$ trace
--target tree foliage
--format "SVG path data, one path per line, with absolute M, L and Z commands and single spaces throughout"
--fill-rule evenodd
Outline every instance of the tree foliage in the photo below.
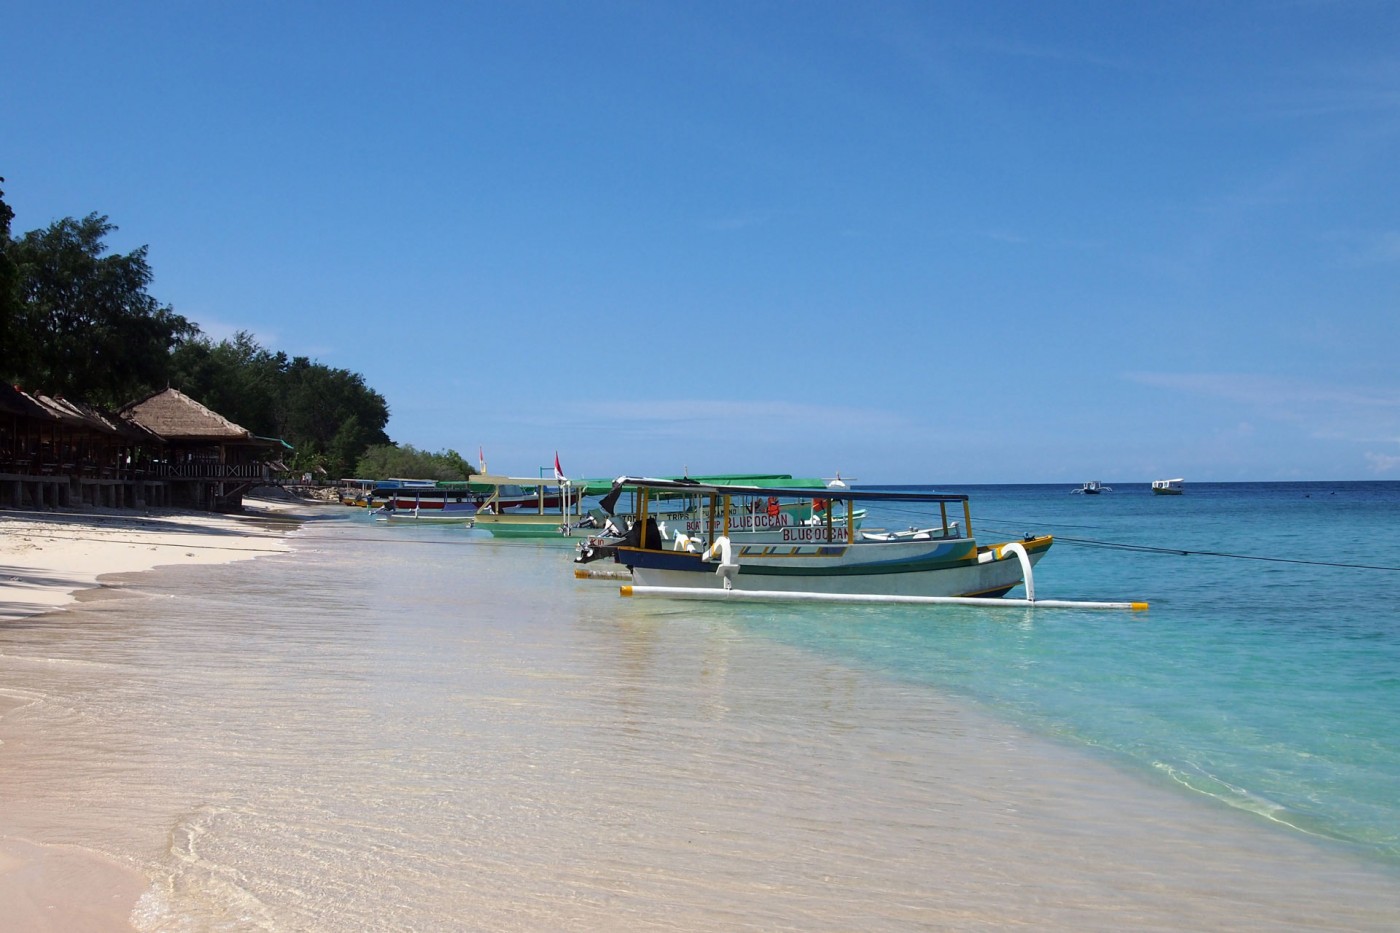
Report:
M 146 292 L 152 278 L 144 246 L 128 254 L 106 254 L 105 237 L 117 228 L 95 212 L 80 220 L 67 218 L 8 243 L 6 251 L 16 266 L 19 306 L 12 332 L 21 333 L 13 374 L 49 393 L 65 395 L 113 408 L 167 384 L 171 350 L 196 333 L 198 328 Z
M 371 447 L 359 458 L 354 471 L 355 477 L 363 479 L 387 479 L 392 477 L 457 481 L 466 480 L 477 471 L 456 451 L 451 449 L 435 453 L 419 450 L 410 445 L 383 444 Z
M 232 339 L 216 343 L 201 335 L 174 351 L 171 378 L 184 392 L 258 435 L 280 437 L 295 447 L 289 466 L 296 470 L 324 469 L 331 477 L 345 476 L 368 447 L 390 443 L 384 431 L 390 413 L 384 397 L 367 386 L 360 374 L 315 363 L 304 357 L 291 358 L 262 348 L 249 333 L 240 332 Z
M 231 339 L 216 343 L 202 334 L 176 348 L 172 355 L 171 379 L 182 391 L 233 421 L 260 435 L 277 434 L 277 407 L 282 373 L 288 363 L 285 354 L 271 352 L 258 345 L 250 333 L 240 331 Z
M 342 369 L 332 369 L 299 357 L 293 359 L 286 372 L 286 386 L 279 415 L 282 435 L 299 445 L 299 454 L 321 456 L 330 473 L 344 475 L 369 446 L 390 442 L 383 430 L 390 414 L 384 397 L 365 386 L 362 375 Z
M 145 246 L 126 255 L 109 254 L 104 240 L 116 227 L 96 212 L 80 220 L 66 218 L 16 239 L 9 232 L 14 215 L 0 193 L 0 378 L 51 395 L 62 395 L 100 407 L 115 408 L 170 385 L 259 436 L 284 438 L 295 450 L 283 459 L 296 471 L 324 470 L 332 479 L 347 475 L 369 447 L 393 447 L 385 431 L 389 415 L 387 401 L 358 374 L 264 348 L 247 331 L 217 343 L 146 291 L 152 280 Z M 431 456 L 443 478 L 463 478 L 471 469 L 451 451 Z
M 14 212 L 4 200 L 4 192 L 0 188 L 0 347 L 5 348 L 0 354 L 0 368 L 6 369 L 0 375 L 12 381 L 15 373 L 11 370 L 15 363 L 27 358 L 30 352 L 29 342 L 21 332 L 19 318 L 20 306 L 18 288 L 18 269 L 11 255 L 12 251 L 10 233 Z M 5 181 L 0 176 L 0 184 Z

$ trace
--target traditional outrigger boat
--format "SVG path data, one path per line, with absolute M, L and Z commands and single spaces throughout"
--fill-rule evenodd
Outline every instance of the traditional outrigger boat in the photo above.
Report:
M 1083 482 L 1081 487 L 1071 490 L 1072 494 L 1096 495 L 1107 492 L 1113 492 L 1112 487 L 1102 484 L 1100 481 L 1094 480 Z
M 419 522 L 450 523 L 467 523 L 473 519 L 481 495 L 472 492 L 464 482 L 413 482 L 391 480 L 375 488 L 373 501 L 381 503 L 370 512 L 376 520 L 397 523 Z
M 378 481 L 365 479 L 345 478 L 338 481 L 337 486 L 337 493 L 338 499 L 342 505 L 363 508 L 368 506 Z
M 497 538 L 527 538 L 545 542 L 555 540 L 585 548 L 590 540 L 605 541 L 612 530 L 619 539 L 631 525 L 634 515 L 617 508 L 616 497 L 605 496 L 597 508 L 585 509 L 585 497 L 609 493 L 613 488 L 612 480 L 570 480 L 559 473 L 554 480 L 482 475 L 472 476 L 471 487 L 493 490 L 478 506 L 473 525 Z M 739 481 L 756 485 L 809 486 L 818 489 L 823 485 L 819 480 L 796 479 L 786 474 L 730 474 L 724 476 L 704 477 L 708 481 Z M 693 534 L 697 515 L 688 510 L 688 504 L 671 499 L 666 510 L 658 514 L 665 535 L 688 530 Z M 774 522 L 765 514 L 761 521 Z M 523 497 L 518 493 L 522 489 L 527 491 Z
M 648 494 L 641 497 L 642 517 L 633 527 L 633 539 L 615 547 L 615 560 L 629 569 L 633 584 L 622 587 L 622 595 L 697 598 L 989 604 L 1145 609 L 1147 604 L 1035 600 L 1032 568 L 1054 543 L 1051 536 L 1028 536 L 1020 540 L 979 546 L 972 534 L 969 500 L 965 494 L 827 488 L 821 495 L 841 504 L 846 524 L 844 536 L 838 533 L 836 520 L 784 529 L 782 543 L 739 543 L 723 532 L 707 543 L 675 537 L 667 548 L 654 518 L 647 513 Z M 789 499 L 810 498 L 814 490 L 749 487 L 621 477 L 615 487 L 662 493 L 684 491 L 706 495 L 712 515 L 710 528 L 726 531 L 734 500 L 759 494 Z M 858 531 L 854 525 L 857 504 L 893 504 L 932 506 L 938 517 L 925 526 L 899 532 Z M 1026 599 L 1007 599 L 1004 594 L 1025 583 Z
M 494 537 L 505 538 L 555 539 L 569 544 L 597 527 L 597 521 L 583 511 L 584 487 L 564 478 L 554 480 L 484 475 L 474 475 L 471 482 L 472 487 L 484 487 L 490 490 L 477 508 L 473 521 L 473 527 L 487 531 Z
M 471 523 L 479 517 L 480 510 L 489 502 L 491 510 L 500 515 L 510 510 L 555 509 L 562 507 L 563 497 L 557 483 L 545 479 L 489 477 L 474 476 L 470 481 L 388 481 L 376 487 L 374 497 L 379 504 L 371 514 L 378 520 L 393 522 Z
M 741 476 L 705 477 L 666 477 L 677 486 L 671 490 L 626 485 L 616 480 L 593 513 L 597 530 L 579 545 L 578 563 L 586 563 L 613 556 L 616 547 L 624 542 L 641 521 L 653 521 L 663 547 L 670 548 L 677 542 L 713 540 L 715 513 L 707 507 L 708 496 L 702 490 L 716 484 L 742 486 L 755 492 L 732 500 L 725 516 L 728 525 L 721 531 L 738 543 L 781 543 L 795 533 L 791 529 L 820 525 L 831 516 L 837 540 L 846 540 L 847 524 L 843 510 L 827 515 L 834 503 L 822 493 L 830 485 L 822 480 L 781 476 L 745 478 Z M 803 498 L 788 500 L 769 494 L 769 488 L 807 491 Z M 854 527 L 859 529 L 866 515 L 862 508 L 852 515 Z M 631 501 L 625 505 L 619 501 L 624 493 L 631 493 Z

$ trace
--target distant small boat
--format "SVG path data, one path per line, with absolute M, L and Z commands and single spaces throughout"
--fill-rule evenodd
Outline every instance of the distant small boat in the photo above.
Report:
M 368 505 L 377 481 L 373 480 L 346 478 L 338 481 L 338 496 L 340 503 L 347 506 L 364 507 Z
M 1086 481 L 1081 487 L 1072 490 L 1072 494 L 1097 495 L 1101 493 L 1112 492 L 1112 487 L 1105 485 L 1098 481 Z
M 1184 491 L 1184 478 L 1168 479 L 1156 480 L 1152 482 L 1152 491 L 1154 495 L 1182 495 Z

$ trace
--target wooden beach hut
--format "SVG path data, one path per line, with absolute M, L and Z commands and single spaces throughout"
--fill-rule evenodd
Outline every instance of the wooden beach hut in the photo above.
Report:
M 118 507 L 160 503 L 164 498 L 163 483 L 141 472 L 137 455 L 162 456 L 164 441 L 147 431 L 112 414 L 65 398 L 28 393 L 15 386 L 0 386 L 0 505 L 18 508 L 72 507 L 83 504 Z
M 167 482 L 172 498 L 169 504 L 220 511 L 236 511 L 241 508 L 243 494 L 252 486 L 272 481 L 269 463 L 275 459 L 282 442 L 258 437 L 174 388 L 167 388 L 121 408 L 118 416 L 159 437 L 164 443 L 163 457 L 149 466 L 154 474 Z
M 0 504 L 18 508 L 33 504 L 42 505 L 47 494 L 51 495 L 56 503 L 59 495 L 50 465 L 52 458 L 45 450 L 50 450 L 57 431 L 57 416 L 18 386 L 0 385 Z
M 18 387 L 4 384 L 0 386 L 0 475 L 29 475 L 37 470 L 40 447 L 46 437 L 52 434 L 54 415 Z
M 35 395 L 35 400 L 55 415 L 59 426 L 52 447 L 57 463 L 56 474 L 66 477 L 69 493 L 67 505 L 79 503 L 97 506 L 123 507 L 162 504 L 166 497 L 165 483 L 145 466 L 163 455 L 166 445 L 163 439 L 145 429 L 114 414 L 66 398 Z

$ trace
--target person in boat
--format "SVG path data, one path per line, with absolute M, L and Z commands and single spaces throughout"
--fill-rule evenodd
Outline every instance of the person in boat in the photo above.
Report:
M 599 537 L 590 536 L 580 543 L 575 558 L 575 563 L 588 563 L 592 561 L 615 556 L 618 547 L 641 547 L 642 523 L 638 522 L 632 524 L 625 533 L 619 531 L 617 522 L 610 517 L 603 527 L 604 535 Z M 665 550 L 665 544 L 659 527 L 653 517 L 648 516 L 646 523 L 646 550 Z
M 665 550 L 665 543 L 657 523 L 654 517 L 648 516 L 645 522 L 645 550 Z M 643 547 L 643 537 L 642 533 L 643 523 L 635 522 L 620 542 L 620 546 L 638 548 Z

